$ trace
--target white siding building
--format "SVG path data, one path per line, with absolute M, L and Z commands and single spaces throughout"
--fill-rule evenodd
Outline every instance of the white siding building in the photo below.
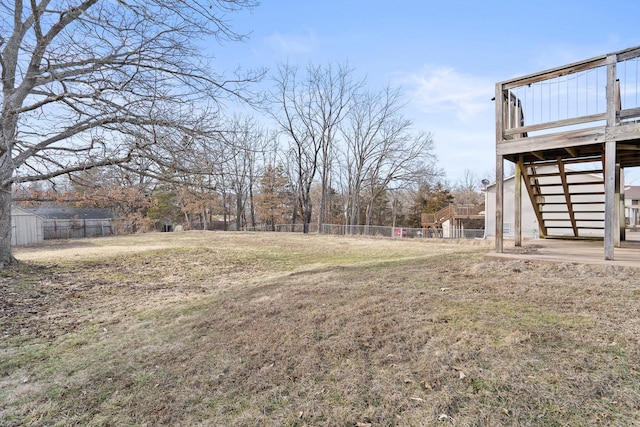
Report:
M 503 220 L 503 228 L 504 238 L 511 239 L 515 238 L 515 176 L 504 179 L 504 197 Z M 529 197 L 523 193 L 521 210 L 522 214 L 522 238 L 539 238 L 539 225 Z M 495 237 L 496 221 L 496 185 L 492 184 L 486 188 L 485 199 L 485 235 Z
M 13 205 L 11 213 L 12 230 L 11 239 L 12 246 L 21 246 L 42 243 L 44 239 L 43 224 L 43 219 L 40 217 L 26 210 Z
M 625 188 L 625 215 L 627 219 L 627 225 L 634 228 L 640 225 L 640 186 L 630 186 Z
M 571 175 L 571 185 L 579 190 L 571 194 L 571 208 L 578 232 L 578 236 L 584 238 L 594 237 L 599 238 L 604 236 L 604 196 L 603 192 L 602 175 L 585 173 Z M 542 216 L 545 220 L 546 232 L 547 237 L 575 237 L 570 219 L 569 208 L 558 177 L 550 176 L 538 179 L 551 190 L 545 196 L 538 196 Z M 503 233 L 505 238 L 515 239 L 515 176 L 504 179 Z M 522 191 L 522 204 L 521 208 L 522 216 L 522 238 L 528 239 L 541 237 L 540 225 L 523 180 Z M 496 184 L 487 187 L 485 195 L 485 230 L 486 236 L 495 236 L 496 216 Z M 554 172 L 553 167 L 546 171 L 541 167 L 539 172 Z

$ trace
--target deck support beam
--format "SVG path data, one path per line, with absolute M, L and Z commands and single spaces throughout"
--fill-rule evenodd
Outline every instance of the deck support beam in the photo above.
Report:
M 495 249 L 497 253 L 503 253 L 503 240 L 504 220 L 503 216 L 504 198 L 504 156 L 498 152 L 500 144 L 504 139 L 505 119 L 504 108 L 505 106 L 503 88 L 502 84 L 498 83 L 495 87 L 495 100 L 496 142 L 496 212 Z
M 616 140 L 610 138 L 606 138 L 605 145 L 604 161 L 605 207 L 604 244 L 604 260 L 614 260 L 615 234 L 620 234 L 616 227 L 616 205 L 615 200 L 616 178 Z M 606 88 L 607 104 L 607 127 L 612 129 L 615 125 L 617 120 L 616 115 L 617 106 L 616 91 L 616 77 L 617 55 L 611 55 L 607 57 L 607 84 Z
M 625 201 L 625 187 L 624 168 L 620 167 L 617 173 L 619 186 L 618 199 L 618 215 L 617 215 L 619 223 L 618 222 L 620 233 L 620 241 L 626 241 L 626 224 Z
M 519 161 L 515 166 L 515 183 L 515 201 L 514 218 L 515 246 L 518 247 L 522 246 L 522 173 Z
M 615 237 L 616 231 L 616 222 L 615 189 L 615 183 L 616 179 L 615 174 L 616 168 L 615 159 L 616 141 L 607 141 L 605 145 L 605 163 L 604 167 L 605 171 L 605 215 L 604 238 L 604 260 L 614 260 Z
M 504 161 L 502 155 L 497 155 L 496 164 L 496 214 L 495 247 L 496 253 L 503 253 L 503 242 L 504 220 L 503 216 L 504 198 L 504 174 L 503 170 L 504 166 Z

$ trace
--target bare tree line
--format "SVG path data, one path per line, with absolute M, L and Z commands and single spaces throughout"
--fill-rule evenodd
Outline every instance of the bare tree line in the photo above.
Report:
M 316 180 L 320 183 L 321 194 L 318 209 L 318 229 L 329 220 L 329 207 L 333 189 L 339 189 L 345 225 L 360 225 L 360 213 L 364 202 L 365 226 L 371 223 L 373 205 L 382 192 L 395 188 L 409 187 L 422 176 L 438 177 L 443 173 L 436 168 L 433 141 L 431 134 L 414 131 L 411 120 L 403 116 L 404 102 L 400 90 L 389 87 L 377 92 L 368 90 L 364 80 L 356 79 L 354 70 L 345 65 L 308 66 L 301 76 L 299 66 L 281 65 L 275 78 L 275 88 L 267 95 L 268 110 L 289 146 L 287 162 L 293 162 L 292 172 L 305 232 L 312 220 L 311 189 Z
M 390 203 L 395 212 L 402 202 L 402 195 L 416 188 L 422 180 L 440 180 L 431 134 L 414 130 L 411 120 L 403 115 L 405 104 L 401 91 L 391 87 L 372 91 L 348 64 L 309 65 L 305 68 L 284 63 L 274 71 L 272 88 L 258 98 L 252 85 L 266 77 L 266 69 L 230 76 L 217 73 L 199 44 L 204 40 L 237 41 L 245 38 L 231 29 L 225 14 L 257 6 L 254 0 L 198 0 L 184 3 L 171 0 L 33 0 L 0 3 L 0 64 L 2 75 L 0 122 L 0 266 L 11 264 L 11 204 L 18 189 L 23 199 L 38 199 L 26 189 L 38 190 L 41 199 L 61 200 L 68 196 L 77 203 L 114 206 L 144 226 L 153 218 L 182 216 L 187 223 L 198 221 L 206 229 L 216 212 L 237 229 L 263 221 L 302 222 L 306 231 L 313 220 L 319 225 L 337 220 L 349 225 L 372 224 L 376 206 Z M 250 116 L 229 116 L 224 105 L 227 100 L 244 102 L 272 121 L 266 123 Z

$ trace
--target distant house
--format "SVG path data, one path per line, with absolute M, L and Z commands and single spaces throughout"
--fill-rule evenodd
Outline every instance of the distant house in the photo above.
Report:
M 625 216 L 627 220 L 627 226 L 636 229 L 640 224 L 640 186 L 626 186 L 624 190 L 625 206 Z
M 16 206 L 12 206 L 11 211 L 11 223 L 12 227 L 11 238 L 11 242 L 12 246 L 21 246 L 41 243 L 44 239 L 43 218 L 22 208 Z

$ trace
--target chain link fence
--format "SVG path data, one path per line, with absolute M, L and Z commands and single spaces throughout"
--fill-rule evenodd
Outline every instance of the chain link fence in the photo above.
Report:
M 44 219 L 43 224 L 44 240 L 55 239 L 84 238 L 89 237 L 100 237 L 126 233 L 126 224 L 124 220 L 112 219 Z
M 429 238 L 452 239 L 481 239 L 485 237 L 485 230 L 481 229 L 468 229 L 460 228 L 456 229 L 442 228 L 413 228 L 399 227 L 377 226 L 351 226 L 335 224 L 324 224 L 321 228 L 321 234 L 347 235 L 373 236 L 395 238 Z M 303 224 L 279 224 L 275 225 L 263 225 L 255 227 L 246 227 L 245 231 L 280 232 L 303 232 Z M 318 224 L 309 224 L 309 233 L 318 233 Z

